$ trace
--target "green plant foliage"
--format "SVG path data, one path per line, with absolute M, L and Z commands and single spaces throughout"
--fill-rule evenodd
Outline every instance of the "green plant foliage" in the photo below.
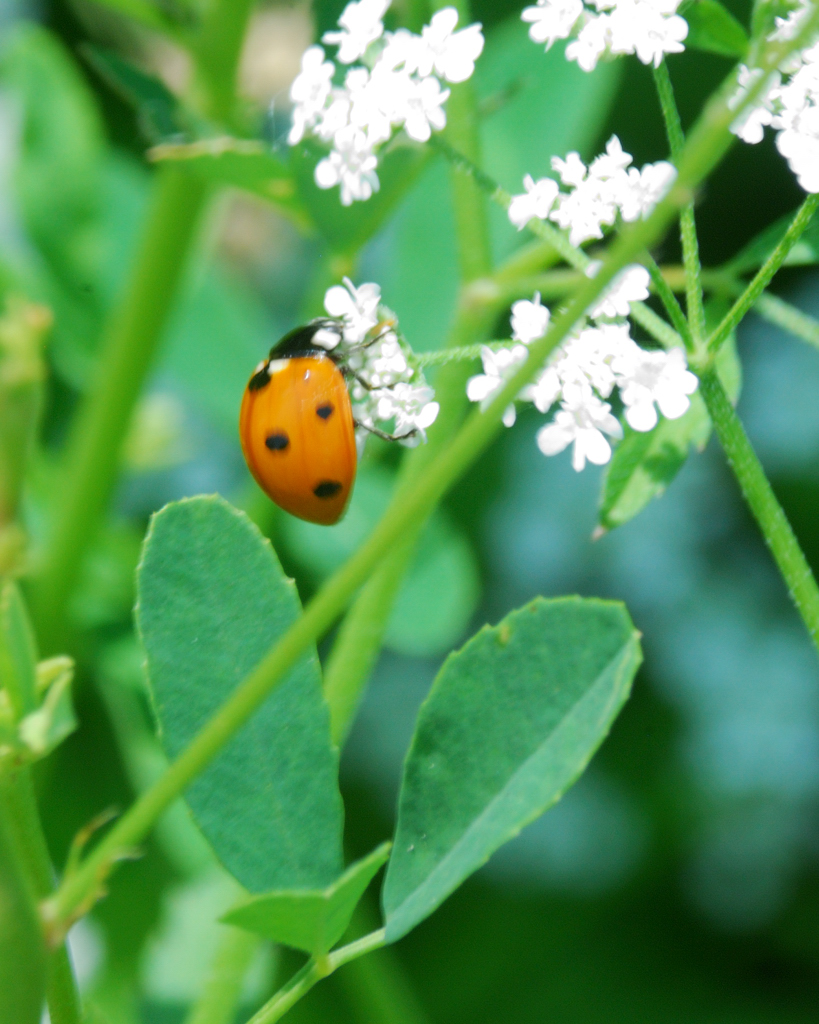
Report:
M 747 53 L 749 42 L 748 35 L 739 21 L 717 0 L 694 0 L 681 5 L 679 12 L 688 22 L 689 31 L 685 41 L 686 46 L 733 58 L 743 59 Z
M 26 885 L 21 866 L 0 805 L 0 1024 L 39 1024 L 43 1012 L 46 972 L 46 951 L 34 900 Z
M 148 140 L 155 143 L 178 137 L 184 130 L 184 118 L 177 99 L 158 78 L 147 74 L 115 53 L 96 46 L 86 46 L 83 51 L 84 56 L 105 81 L 128 103 L 136 109 L 141 129 Z
M 356 907 L 373 877 L 388 858 L 391 844 L 387 842 L 382 844 L 366 857 L 351 865 L 336 882 L 322 890 L 272 892 L 251 899 L 230 910 L 221 920 L 316 956 L 327 953 L 342 937 L 349 925 Z
M 724 268 L 729 273 L 736 275 L 743 275 L 756 270 L 766 261 L 785 235 L 797 212 L 795 209 L 791 214 L 786 215 L 776 221 L 749 242 Z M 788 254 L 784 262 L 783 266 L 802 266 L 816 264 L 819 260 L 819 215 L 815 214 L 807 228 Z
M 302 203 L 308 210 L 318 230 L 327 240 L 334 251 L 341 253 L 354 253 L 375 235 L 412 186 L 429 160 L 429 150 L 425 147 L 408 142 L 402 144 L 396 143 L 380 154 L 378 172 L 380 188 L 367 202 L 357 202 L 348 207 L 341 206 L 338 187 L 323 191 L 317 187 L 314 180 L 314 170 L 320 159 L 327 155 L 327 150 L 311 139 L 290 150 L 290 160 Z
M 147 671 L 162 740 L 169 757 L 175 758 L 300 613 L 300 606 L 293 582 L 285 577 L 272 548 L 247 518 L 218 497 L 202 497 L 171 504 L 153 517 L 138 574 L 138 626 L 147 654 Z M 317 657 L 314 650 L 301 659 L 267 701 L 190 788 L 187 798 L 195 817 L 222 862 L 251 893 L 273 889 L 325 887 L 341 872 L 342 806 L 337 784 L 337 754 L 330 743 L 328 710 L 323 700 Z
M 181 41 L 182 37 L 179 26 L 169 19 L 163 8 L 179 10 L 181 5 L 176 4 L 160 5 L 147 0 L 95 0 L 95 2 L 105 6 L 149 29 L 157 31 Z
M 456 529 L 443 512 L 437 511 L 422 534 L 410 568 L 401 586 L 386 631 L 385 644 L 398 653 L 417 656 L 433 656 L 445 653 L 462 638 L 480 598 L 480 577 L 476 559 L 468 539 Z M 394 486 L 394 475 L 385 469 L 371 463 L 361 467 L 349 509 L 340 523 L 330 528 L 318 526 L 290 517 L 282 521 L 282 532 L 286 545 L 300 563 L 321 579 L 331 574 L 366 540 L 388 506 Z
M 623 61 L 602 63 L 590 75 L 565 59 L 563 44 L 557 43 L 548 53 L 530 40 L 518 13 L 487 33 L 485 50 L 475 67 L 474 86 L 484 112 L 480 122 L 481 166 L 513 194 L 523 190 L 522 179 L 527 172 L 537 177 L 551 173 L 550 158 L 576 148 L 586 155 L 596 140 L 608 110 L 615 97 Z M 365 254 L 365 265 L 381 284 L 386 302 L 400 313 L 402 329 L 416 350 L 425 352 L 442 346 L 454 312 L 458 288 L 457 258 L 449 168 L 440 159 L 427 168 L 382 235 L 377 236 L 371 253 Z M 511 225 L 505 212 L 487 200 L 494 257 L 501 260 L 528 237 Z
M 151 157 L 156 162 L 170 161 L 181 162 L 193 172 L 215 183 L 243 189 L 271 203 L 288 215 L 302 229 L 313 228 L 311 216 L 301 199 L 297 195 L 297 188 L 291 170 L 263 144 L 252 140 L 243 140 L 226 137 L 218 137 L 189 144 L 167 144 L 158 146 L 149 152 Z
M 0 682 L 8 695 L 14 716 L 18 721 L 37 708 L 37 655 L 36 642 L 25 604 L 17 584 L 7 579 L 0 590 Z
M 691 450 L 703 451 L 711 435 L 711 423 L 702 397 L 697 391 L 691 397 L 691 406 L 683 416 L 675 420 L 662 418 L 654 430 L 644 433 L 626 426 L 623 439 L 617 445 L 604 477 L 598 518 L 599 532 L 606 532 L 631 520 L 653 500 L 661 496 L 685 463 Z M 736 347 L 735 336 L 731 335 L 722 347 L 716 359 L 719 375 L 732 402 L 736 405 L 741 388 L 741 366 Z M 715 327 L 730 307 L 726 300 L 713 298 L 707 304 L 706 315 L 709 328 Z
M 398 824 L 384 890 L 387 940 L 395 941 L 416 926 L 497 849 L 557 801 L 582 772 L 609 729 L 628 693 L 641 658 L 638 636 L 623 604 L 578 598 L 538 599 L 505 617 L 497 627 L 485 627 L 445 662 L 420 712 L 405 766 L 399 801 Z

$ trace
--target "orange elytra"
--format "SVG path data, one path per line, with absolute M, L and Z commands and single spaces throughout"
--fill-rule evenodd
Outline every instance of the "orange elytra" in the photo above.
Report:
M 239 426 L 242 449 L 249 468 L 260 487 L 279 507 L 304 520 L 330 526 L 341 518 L 351 495 L 357 467 L 355 429 L 347 385 L 341 369 L 327 351 L 312 343 L 317 330 L 338 330 L 333 321 L 315 321 L 286 335 L 271 351 L 268 358 L 255 371 L 243 394 Z

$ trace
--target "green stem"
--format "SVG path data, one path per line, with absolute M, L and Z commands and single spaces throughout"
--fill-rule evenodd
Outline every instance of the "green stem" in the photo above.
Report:
M 684 206 L 680 213 L 681 238 L 686 276 L 686 297 L 692 340 L 695 347 L 701 346 L 705 339 L 705 318 L 701 277 L 701 271 L 693 201 Z M 676 163 L 682 151 L 685 141 L 667 64 L 664 60 L 654 71 L 654 77 L 666 128 L 672 158 Z
M 8 826 L 33 893 L 42 901 L 51 896 L 54 890 L 54 874 L 39 816 L 34 789 L 29 769 L 24 768 L 0 780 L 0 798 L 5 808 Z M 82 1018 L 81 1003 L 66 944 L 62 941 L 49 955 L 46 985 L 46 996 L 52 1024 L 80 1024 Z
M 770 549 L 814 644 L 819 651 L 819 589 L 794 533 L 770 485 L 745 431 L 714 370 L 709 368 L 700 378 L 700 389 L 719 440 L 767 544 Z
M 425 518 L 419 517 L 364 586 L 342 623 L 325 670 L 324 687 L 330 710 L 334 742 L 341 744 L 346 737 L 381 648 L 391 612 L 405 574 L 410 564 Z M 463 292 L 472 282 L 484 282 L 491 268 L 488 214 L 484 194 L 472 176 L 452 167 L 451 182 L 457 245 Z M 399 487 L 421 470 L 449 439 L 462 420 L 467 405 L 462 368 L 454 367 L 436 379 L 436 397 L 444 410 L 424 449 L 418 449 L 406 456 L 399 478 Z M 447 138 L 476 164 L 480 159 L 479 125 L 476 99 L 471 81 L 454 88 L 448 104 Z M 462 295 L 458 323 L 448 339 L 448 346 L 457 345 L 463 338 L 463 331 L 472 331 L 471 340 L 489 330 L 490 318 L 486 303 L 470 304 L 470 296 Z M 460 24 L 467 24 L 471 19 L 468 0 L 457 0 Z M 533 258 L 543 260 L 546 255 L 541 248 L 537 253 L 528 252 L 521 258 L 524 265 Z
M 819 204 L 819 195 L 813 194 L 806 198 L 784 236 L 729 312 L 713 333 L 707 344 L 708 354 L 713 357 L 746 314 L 756 303 L 794 246 L 810 223 Z
M 696 187 L 720 160 L 731 144 L 729 126 L 742 111 L 742 105 L 732 110 L 727 104 L 736 87 L 735 75 L 706 107 L 681 154 L 678 177 L 671 190 L 647 219 L 630 224 L 615 241 L 596 275 L 581 282 L 569 304 L 554 317 L 545 336 L 530 346 L 528 359 L 513 374 L 484 411 L 474 411 L 449 445 L 418 473 L 399 486 L 384 516 L 360 549 L 326 582 L 296 621 L 213 716 L 157 783 L 142 795 L 72 875 L 66 879 L 46 910 L 55 928 L 63 927 L 110 871 L 118 854 L 142 840 L 164 809 L 186 788 L 262 703 L 309 644 L 325 633 L 346 607 L 355 592 L 406 533 L 425 518 L 498 433 L 504 411 L 618 273 L 646 249 L 657 242 Z M 767 61 L 777 65 L 789 51 L 783 43 L 763 55 Z M 746 95 L 745 103 L 754 102 L 765 77 Z M 803 41 L 802 33 L 788 45 L 796 48 Z M 814 19 L 805 31 L 814 29 Z
M 776 296 L 764 292 L 758 299 L 754 307 L 755 311 L 765 319 L 819 349 L 819 321 L 798 309 Z
M 381 929 L 332 952 L 319 961 L 311 960 L 266 1004 L 249 1020 L 247 1024 L 274 1024 L 321 980 L 331 974 L 341 966 L 385 945 L 385 931 Z
M 73 424 L 65 458 L 63 485 L 57 491 L 58 501 L 39 579 L 35 582 L 34 609 L 42 647 L 56 651 L 65 626 L 67 602 L 75 586 L 87 551 L 98 531 L 116 481 L 122 447 L 138 398 L 151 367 L 185 267 L 208 192 L 206 184 L 170 165 L 157 172 L 145 229 L 127 289 L 110 325 L 95 379 Z
M 255 0 L 210 0 L 210 6 L 203 22 L 200 35 L 195 44 L 197 70 L 205 88 L 207 114 L 218 122 L 229 123 L 234 109 L 236 76 L 249 17 Z
M 259 937 L 236 928 L 225 927 L 215 954 L 208 977 L 198 999 L 189 1012 L 184 1024 L 230 1024 L 234 1021 L 245 978 L 254 956 L 262 943 Z
M 662 302 L 669 316 L 674 327 L 682 339 L 687 351 L 691 352 L 693 348 L 693 342 L 687 321 L 677 299 L 659 267 L 651 254 L 646 252 L 642 257 L 642 261 L 649 273 L 656 293 Z

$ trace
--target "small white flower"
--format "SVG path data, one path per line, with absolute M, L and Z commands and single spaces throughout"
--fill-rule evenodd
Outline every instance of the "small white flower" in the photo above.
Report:
M 660 161 L 655 163 L 646 165 L 640 170 L 633 167 L 629 169 L 623 181 L 618 183 L 616 200 L 624 221 L 631 222 L 641 218 L 646 219 L 658 203 L 669 191 L 677 175 L 676 169 L 670 162 Z
M 749 107 L 730 126 L 730 131 L 747 143 L 754 144 L 761 142 L 764 134 L 764 127 L 770 125 L 773 119 L 773 105 L 778 93 L 781 80 L 779 73 L 775 72 L 771 77 L 769 84 L 757 100 L 757 105 Z M 743 102 L 749 91 L 756 83 L 763 73 L 761 69 L 750 69 L 742 63 L 738 69 L 737 90 L 728 102 L 729 109 L 735 109 Z
M 353 201 L 369 199 L 373 192 L 378 190 L 380 185 L 376 172 L 377 158 L 371 148 L 364 133 L 352 126 L 348 126 L 336 133 L 334 150 L 316 166 L 314 176 L 317 186 L 322 189 L 327 189 L 337 185 L 341 186 L 341 205 L 350 206 Z
M 683 41 L 688 35 L 688 25 L 684 18 L 675 13 L 681 0 L 619 0 L 610 17 L 611 51 L 615 54 L 636 54 L 642 63 L 658 67 L 666 53 L 675 53 L 684 51 Z
M 643 266 L 635 264 L 627 267 L 617 275 L 589 313 L 591 319 L 627 317 L 630 312 L 630 303 L 643 300 L 649 297 L 650 274 Z M 601 264 L 597 262 L 590 265 L 586 272 L 593 277 Z
M 512 312 L 511 323 L 513 339 L 527 345 L 542 337 L 546 332 L 550 317 L 550 310 L 541 304 L 541 298 L 540 293 L 536 293 L 533 301 L 525 300 L 519 300 L 512 305 Z
M 632 364 L 626 367 L 627 379 L 620 387 L 620 394 L 626 409 L 626 420 L 633 429 L 644 432 L 653 429 L 657 423 L 655 404 L 666 419 L 677 419 L 685 413 L 690 405 L 689 396 L 697 389 L 698 381 L 695 375 L 688 370 L 683 349 L 673 349 L 669 352 L 636 350 L 639 354 Z
M 546 219 L 553 207 L 559 191 L 557 183 L 552 178 L 541 178 L 536 183 L 528 173 L 523 180 L 525 192 L 512 197 L 508 211 L 509 220 L 521 231 L 532 218 Z
M 371 44 L 381 38 L 384 30 L 382 19 L 392 0 L 355 0 L 346 6 L 338 21 L 341 31 L 331 31 L 324 34 L 321 40 L 326 44 L 338 46 L 338 60 L 346 64 L 352 63 L 363 55 Z
M 400 435 L 408 435 L 403 442 L 406 446 L 412 447 L 426 440 L 426 430 L 436 421 L 440 408 L 439 403 L 434 400 L 434 390 L 425 384 L 398 383 L 392 390 L 395 424 L 395 434 Z
M 584 71 L 591 72 L 596 68 L 597 62 L 610 46 L 610 16 L 604 14 L 597 17 L 590 17 L 587 12 L 585 22 L 576 39 L 566 47 L 566 59 L 575 60 Z
M 443 106 L 450 94 L 450 90 L 443 90 L 438 80 L 433 77 L 427 77 L 416 83 L 410 82 L 404 117 L 404 129 L 411 138 L 419 142 L 425 142 L 429 140 L 432 130 L 440 131 L 446 126 L 446 117 Z
M 458 13 L 454 7 L 447 7 L 434 14 L 429 25 L 423 28 L 421 38 L 422 44 L 417 53 L 418 66 L 416 70 L 423 77 L 430 75 L 433 71 L 451 83 L 460 83 L 470 78 L 474 71 L 475 62 L 483 51 L 484 41 L 481 24 L 476 23 L 456 32 Z
M 303 138 L 304 134 L 316 124 L 331 93 L 331 82 L 335 69 L 333 63 L 325 60 L 325 51 L 319 46 L 312 46 L 304 52 L 301 62 L 301 70 L 292 83 L 289 94 L 293 105 L 293 122 L 288 139 L 290 145 L 295 145 Z
M 568 38 L 578 20 L 584 12 L 582 0 L 538 0 L 537 6 L 526 7 L 520 16 L 523 21 L 530 23 L 529 36 L 533 42 L 545 44 L 547 51 L 557 40 Z
M 359 288 L 355 287 L 349 278 L 344 277 L 344 287 L 336 285 L 326 291 L 324 303 L 326 311 L 330 316 L 344 320 L 344 340 L 349 344 L 360 344 L 366 336 L 378 323 L 378 308 L 380 301 L 380 287 L 373 283 L 362 284 Z
M 578 472 L 584 468 L 587 460 L 597 465 L 604 465 L 611 457 L 611 447 L 604 434 L 618 438 L 622 437 L 622 429 L 616 418 L 611 414 L 610 405 L 597 398 L 590 388 L 577 387 L 564 390 L 564 399 L 553 421 L 540 429 L 536 437 L 538 447 L 547 456 L 557 454 L 573 443 L 572 466 Z
M 485 345 L 482 350 L 482 358 L 484 373 L 470 378 L 467 383 L 467 396 L 470 401 L 481 403 L 481 408 L 485 409 L 491 402 L 493 397 L 503 386 L 508 378 L 512 376 L 518 367 L 528 357 L 528 352 L 524 344 L 494 351 Z M 511 403 L 504 412 L 503 421 L 507 427 L 513 426 L 516 418 L 515 405 Z

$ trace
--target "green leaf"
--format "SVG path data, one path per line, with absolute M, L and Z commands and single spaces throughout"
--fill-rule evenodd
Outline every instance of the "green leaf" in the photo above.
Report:
M 222 137 L 185 144 L 165 144 L 154 147 L 148 156 L 155 161 L 180 161 L 193 172 L 215 182 L 240 188 L 257 195 L 289 213 L 303 227 L 311 226 L 311 220 L 303 203 L 297 196 L 297 187 L 290 168 L 260 142 Z
M 785 235 L 797 212 L 793 212 L 780 218 L 754 238 L 732 259 L 725 265 L 724 270 L 731 275 L 740 276 L 757 270 L 768 258 Z M 800 266 L 816 264 L 819 260 L 819 214 L 815 214 L 800 238 L 790 251 L 784 262 L 783 266 Z
M 163 744 L 171 759 L 179 754 L 301 612 L 293 581 L 286 578 L 272 548 L 246 516 L 218 497 L 198 497 L 169 505 L 153 517 L 138 574 L 138 626 L 147 655 L 147 670 Z M 304 655 L 262 706 L 188 790 L 187 799 L 195 817 L 222 862 L 251 893 L 277 889 L 325 887 L 342 871 L 341 837 L 343 812 L 337 781 L 337 751 L 330 745 L 329 712 L 323 700 L 317 655 L 313 649 Z
M 445 662 L 419 714 L 415 734 L 406 761 L 399 800 L 398 825 L 384 889 L 387 940 L 396 941 L 423 920 L 501 845 L 554 804 L 580 775 L 605 736 L 628 694 L 641 658 L 638 636 L 623 604 L 578 598 L 539 599 L 509 615 L 496 627 L 485 627 Z
M 623 439 L 617 445 L 604 477 L 596 537 L 635 518 L 653 499 L 660 497 L 685 463 L 691 450 L 703 451 L 710 437 L 711 423 L 703 399 L 696 391 L 691 397 L 691 408 L 677 420 L 668 420 L 663 417 L 652 431 L 639 433 L 626 425 Z M 735 337 L 733 333 L 723 345 L 716 360 L 719 376 L 732 402 L 736 405 L 741 387 L 741 366 L 737 352 Z M 728 300 L 713 296 L 706 305 L 706 319 L 709 330 L 717 325 L 729 308 Z
M 409 569 L 399 591 L 386 631 L 385 644 L 394 651 L 411 656 L 433 656 L 445 654 L 463 637 L 480 598 L 480 577 L 475 554 L 467 538 L 451 522 L 442 511 L 438 509 L 423 531 Z M 348 511 L 340 523 L 332 527 L 317 526 L 291 517 L 281 520 L 282 539 L 299 564 L 320 579 L 324 579 L 344 563 L 370 534 L 388 506 L 395 482 L 394 474 L 372 463 L 361 467 Z
M 686 46 L 733 58 L 742 59 L 746 56 L 749 43 L 748 35 L 739 21 L 717 0 L 695 0 L 681 5 L 679 12 L 688 23 L 689 31 L 685 41 Z
M 701 396 L 694 394 L 688 411 L 677 420 L 668 420 L 663 417 L 653 431 L 639 433 L 626 425 L 623 439 L 618 443 L 604 479 L 599 516 L 599 530 L 604 532 L 624 524 L 635 516 L 652 500 L 662 494 L 684 464 L 692 447 L 699 451 L 703 450 L 710 436 L 711 424 Z
M 336 252 L 355 252 L 376 233 L 404 197 L 430 159 L 428 148 L 413 143 L 397 141 L 379 155 L 378 177 L 380 189 L 367 202 L 356 202 L 347 208 L 341 205 L 338 186 L 327 190 L 318 189 L 314 180 L 315 167 L 328 151 L 313 140 L 307 140 L 290 151 L 290 160 L 302 204 L 308 210 L 316 227 Z
M 224 922 L 264 936 L 276 942 L 296 948 L 315 956 L 326 954 L 341 938 L 349 925 L 356 907 L 373 877 L 388 858 L 391 846 L 388 841 L 381 845 L 369 855 L 350 866 L 336 882 L 322 890 L 272 892 L 256 897 L 233 908 L 220 919 Z
M 182 27 L 169 19 L 161 9 L 149 0 L 96 0 L 100 5 L 108 7 L 148 28 L 169 36 L 179 41 L 183 40 Z
M 184 132 L 184 116 L 178 100 L 158 78 L 147 74 L 115 53 L 93 45 L 85 45 L 82 53 L 97 72 L 125 101 L 136 109 L 140 126 L 148 140 L 155 143 L 179 136 Z
M 37 690 L 37 652 L 34 634 L 23 598 L 16 583 L 7 579 L 0 590 L 0 683 L 8 695 L 14 716 L 19 721 L 38 707 Z
M 20 862 L 0 806 L 0 1024 L 40 1024 L 44 1004 L 46 971 L 46 952 L 34 897 L 27 887 Z

